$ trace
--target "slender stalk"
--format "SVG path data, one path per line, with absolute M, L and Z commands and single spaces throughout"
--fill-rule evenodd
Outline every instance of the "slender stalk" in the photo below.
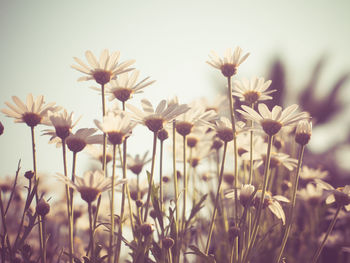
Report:
M 43 242 L 44 242 L 43 237 L 43 228 L 42 223 L 41 216 L 38 215 L 38 221 L 39 239 L 40 249 L 41 259 L 43 263 L 45 263 L 46 262 L 45 253 L 43 250 L 44 245 Z M 36 149 L 35 140 L 34 127 L 31 127 L 31 131 L 32 147 L 33 164 L 34 178 L 35 184 L 36 184 L 38 180 L 37 175 L 36 156 Z M 38 191 L 36 190 L 35 194 L 36 200 L 36 204 L 38 204 L 39 200 Z M 35 188 L 38 189 L 38 188 L 39 187 Z
M 276 263 L 279 263 L 281 259 L 283 253 L 289 236 L 290 231 L 293 221 L 293 216 L 296 200 L 296 196 L 298 185 L 299 178 L 302 161 L 305 147 L 305 145 L 301 145 L 300 151 L 299 154 L 298 163 L 296 171 L 296 174 L 294 179 L 292 196 L 289 214 L 289 218 L 287 224 L 284 234 L 280 251 L 277 258 Z
M 186 161 L 187 161 L 186 153 L 187 145 L 186 140 L 186 136 L 183 136 L 183 186 L 184 190 L 183 195 L 183 204 L 182 223 L 182 236 L 184 236 L 185 229 L 186 213 L 187 194 L 187 174 L 186 169 L 187 165 Z
M 172 255 L 171 248 L 169 248 L 168 251 L 168 262 L 171 263 L 172 263 Z
M 0 208 L 2 223 L 4 232 L 3 235 L 5 239 L 6 237 L 6 241 L 10 256 L 11 260 L 12 258 L 12 253 L 11 246 L 8 235 L 6 223 L 5 218 L 5 213 L 3 205 L 3 203 L 1 195 L 2 195 L 1 190 L 0 192 Z M 3 247 L 3 253 L 5 256 L 5 247 Z
M 89 217 L 90 233 L 90 241 L 91 255 L 90 259 L 94 262 L 94 229 L 92 215 L 93 214 L 92 209 L 91 202 L 88 202 L 88 211 Z
M 322 242 L 315 253 L 312 260 L 312 263 L 316 263 L 323 249 L 328 237 L 331 232 L 332 231 L 337 219 L 338 215 L 340 211 L 343 206 L 338 206 L 338 207 L 335 214 L 333 219 L 330 224 L 328 228 L 325 236 Z
M 252 234 L 251 239 L 249 243 L 249 245 L 245 253 L 243 260 L 244 263 L 247 262 L 248 257 L 251 250 L 255 241 L 258 231 L 263 204 L 267 187 L 269 169 L 270 167 L 270 163 L 271 151 L 273 136 L 269 136 L 268 139 L 268 143 L 267 154 L 264 172 L 264 176 L 263 187 L 261 197 L 256 214 L 253 226 Z
M 77 153 L 75 152 L 73 152 L 72 169 L 71 179 L 74 184 L 75 180 L 75 175 L 76 165 L 76 161 Z M 70 195 L 71 201 L 70 199 L 71 212 L 72 218 L 74 214 L 74 208 L 73 204 L 74 205 L 73 201 L 74 197 L 73 189 L 70 190 Z
M 73 213 L 72 215 L 73 210 L 71 206 L 71 195 L 72 197 L 71 191 L 68 184 L 66 184 L 66 195 L 68 224 L 69 244 L 69 263 L 73 263 L 73 255 L 74 251 L 73 242 Z M 64 174 L 66 178 L 67 176 L 67 172 L 66 153 L 66 145 L 65 140 L 62 140 L 62 148 L 63 158 Z
M 153 178 L 155 162 L 156 152 L 157 136 L 157 132 L 154 132 L 153 145 L 152 157 L 151 172 L 149 180 L 149 185 L 147 198 L 145 206 L 144 222 L 146 222 L 148 215 L 149 206 L 151 194 L 152 186 L 153 182 Z
M 178 199 L 178 186 L 177 179 L 176 160 L 176 128 L 175 130 L 176 123 L 174 119 L 173 124 L 172 130 L 173 142 L 173 175 L 174 187 L 174 191 L 175 211 L 176 215 L 175 216 L 175 235 L 176 241 L 178 238 L 178 226 L 179 218 Z M 178 263 L 179 261 L 179 253 L 175 253 L 174 258 L 175 262 Z M 176 248 L 175 252 L 176 251 L 181 247 L 176 244 L 175 243 Z
M 164 212 L 163 201 L 163 177 L 162 170 L 163 166 L 162 168 L 163 160 L 163 140 L 160 140 L 160 170 L 159 174 L 160 178 L 160 208 L 162 212 Z
M 220 193 L 223 176 L 225 159 L 226 158 L 227 142 L 225 142 L 224 144 L 223 157 L 220 172 L 219 180 L 218 185 L 215 202 L 214 207 L 214 209 L 210 225 L 208 237 L 206 245 L 205 254 L 208 254 L 211 240 L 212 234 L 213 232 L 215 219 L 217 211 L 218 203 L 219 203 Z
M 115 187 L 115 173 L 116 153 L 116 146 L 114 143 L 113 148 L 113 155 L 112 174 L 112 180 L 111 191 L 110 210 L 110 232 L 109 247 L 108 262 L 113 262 L 113 258 L 114 254 L 113 255 L 114 239 L 114 231 L 115 227 L 114 213 L 114 207 Z M 123 219 L 121 215 L 121 217 L 120 223 L 120 225 Z M 119 227 L 119 232 L 121 232 L 120 228 Z M 124 196 L 124 191 L 123 194 Z

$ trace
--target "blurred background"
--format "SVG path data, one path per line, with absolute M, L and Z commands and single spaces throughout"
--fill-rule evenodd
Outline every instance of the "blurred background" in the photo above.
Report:
M 350 2 L 345 0 L 333 1 L 320 0 L 300 1 L 196 1 L 132 1 L 10 1 L 0 0 L 0 33 L 1 37 L 0 82 L 1 91 L 0 108 L 6 108 L 4 101 L 12 101 L 11 96 L 15 95 L 24 101 L 27 94 L 44 95 L 46 103 L 54 101 L 68 110 L 76 112 L 76 117 L 84 115 L 77 127 L 95 127 L 92 120 L 100 119 L 101 111 L 100 97 L 97 92 L 88 88 L 95 82 L 76 82 L 82 74 L 71 68 L 74 55 L 85 61 L 84 52 L 89 49 L 98 56 L 104 48 L 121 51 L 121 60 L 136 59 L 135 67 L 141 71 L 141 77 L 150 76 L 158 82 L 146 88 L 144 94 L 135 96 L 131 103 L 140 107 L 140 100 L 145 97 L 156 103 L 163 99 L 177 95 L 182 104 L 201 97 L 213 98 L 226 84 L 219 71 L 205 63 L 212 49 L 222 56 L 226 48 L 239 46 L 251 56 L 240 66 L 237 78 L 262 76 L 273 81 L 272 88 L 280 90 L 273 103 L 285 106 L 294 103 L 300 104 L 302 109 L 310 112 L 316 124 L 309 149 L 313 155 L 307 157 L 308 164 L 328 170 L 338 183 L 349 180 L 350 162 L 349 114 L 350 88 L 349 74 L 350 70 L 349 48 Z M 15 124 L 1 113 L 0 120 L 6 129 L 0 139 L 1 158 L 0 177 L 14 175 L 20 158 L 23 172 L 32 168 L 30 130 L 25 124 Z M 53 174 L 61 171 L 61 152 L 52 145 L 48 145 L 48 136 L 37 138 L 38 168 L 42 173 Z M 142 127 L 138 127 L 133 138 L 129 140 L 129 150 L 133 153 L 150 149 L 152 135 Z M 87 169 L 89 158 L 82 154 L 78 158 L 77 174 L 80 175 Z M 45 127 L 41 126 L 37 130 L 38 137 Z

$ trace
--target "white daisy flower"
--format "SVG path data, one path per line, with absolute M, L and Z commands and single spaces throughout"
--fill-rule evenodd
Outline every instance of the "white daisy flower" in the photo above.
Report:
M 303 165 L 302 169 L 300 173 L 300 178 L 303 180 L 307 181 L 311 181 L 315 179 L 321 179 L 321 180 L 325 179 L 328 175 L 328 171 L 324 171 L 320 169 L 315 169 L 307 167 L 309 166 Z
M 298 192 L 299 197 L 306 201 L 313 206 L 315 206 L 319 204 L 323 198 L 324 193 L 323 189 L 324 190 L 320 185 L 316 184 L 316 187 L 314 184 L 310 183 L 309 182 L 306 186 L 306 188 L 300 189 Z
M 75 176 L 75 182 L 73 182 L 65 176 L 61 174 L 58 174 L 58 177 L 71 187 L 76 190 L 81 194 L 81 198 L 85 201 L 89 203 L 94 202 L 101 193 L 106 191 L 110 189 L 112 184 L 111 177 L 106 178 L 102 171 L 98 170 L 94 172 L 90 171 L 84 173 L 83 177 Z M 127 183 L 125 179 L 117 179 L 116 177 L 115 185 Z
M 233 53 L 231 49 L 230 48 L 226 50 L 225 55 L 222 59 L 213 51 L 212 50 L 209 56 L 210 60 L 211 61 L 207 61 L 207 63 L 215 68 L 220 69 L 222 73 L 225 77 L 230 77 L 236 74 L 238 66 L 246 60 L 246 59 L 249 55 L 249 53 L 248 53 L 243 56 L 242 55 L 242 50 L 240 47 L 236 47 Z
M 74 134 L 70 134 L 66 139 L 66 143 L 68 147 L 72 152 L 76 153 L 81 151 L 87 146 L 85 145 L 94 144 L 100 144 L 102 141 L 102 136 L 100 135 L 93 135 L 97 130 L 93 128 L 84 128 L 77 130 Z
M 232 141 L 233 139 L 233 135 L 232 124 L 230 120 L 228 118 L 224 117 L 220 117 L 220 119 L 215 121 L 215 126 L 214 124 L 210 124 L 210 127 L 215 130 L 216 133 L 219 139 L 220 138 L 222 141 L 227 142 Z M 245 124 L 242 122 L 237 122 L 235 123 L 236 129 L 236 134 L 243 132 L 245 130 L 244 128 Z
M 96 120 L 94 121 L 97 127 L 102 131 L 107 134 L 108 141 L 113 145 L 119 145 L 123 142 L 125 138 L 131 135 L 132 130 L 136 125 L 136 123 L 131 121 L 130 115 L 124 112 L 121 112 L 117 114 L 113 114 L 111 111 L 109 114 L 103 117 L 103 122 L 101 123 L 100 121 Z
M 310 140 L 312 132 L 312 123 L 307 120 L 302 120 L 298 122 L 295 134 L 295 140 L 298 144 L 303 145 L 307 145 Z
M 238 199 L 243 206 L 246 207 L 249 205 L 253 205 L 252 202 L 255 192 L 255 188 L 253 185 L 249 184 L 243 184 L 240 189 L 237 189 L 237 193 Z M 230 198 L 234 199 L 235 197 L 235 191 L 233 190 L 229 190 L 225 195 L 226 198 Z
M 139 110 L 139 109 L 132 105 L 128 104 L 127 107 L 133 113 L 133 117 L 135 121 L 144 125 L 149 128 L 152 132 L 157 132 L 161 130 L 165 124 L 169 123 L 178 116 L 184 112 L 188 111 L 189 107 L 185 104 L 180 105 L 175 103 L 169 104 L 168 105 L 166 100 L 162 100 L 158 105 L 154 111 L 154 109 L 150 101 L 146 99 L 142 99 L 141 103 L 143 111 Z
M 49 111 L 56 112 L 61 108 L 53 105 L 55 105 L 54 101 L 45 105 L 44 98 L 42 95 L 38 96 L 35 102 L 32 94 L 27 95 L 26 105 L 16 96 L 11 97 L 16 105 L 14 105 L 8 102 L 4 102 L 10 109 L 5 108 L 0 111 L 8 116 L 6 117 L 10 117 L 14 118 L 16 123 L 26 123 L 30 127 L 34 127 L 40 124 L 48 124 L 49 122 L 47 115 Z
M 86 65 L 83 61 L 76 57 L 73 58 L 79 65 L 72 65 L 71 67 L 89 76 L 80 77 L 77 81 L 85 81 L 94 79 L 97 83 L 103 85 L 107 83 L 112 79 L 113 79 L 118 75 L 125 72 L 132 70 L 131 68 L 127 68 L 135 62 L 134 60 L 129 60 L 118 64 L 119 60 L 120 52 L 118 51 L 114 52 L 109 56 L 109 51 L 106 49 L 101 52 L 99 62 L 90 50 L 86 51 L 85 56 L 89 64 L 90 65 Z
M 247 105 L 251 105 L 259 101 L 270 100 L 272 99 L 272 97 L 268 95 L 270 94 L 276 91 L 277 90 L 273 90 L 267 91 L 272 82 L 271 80 L 265 81 L 265 79 L 261 77 L 260 78 L 254 77 L 250 80 L 244 79 L 242 81 L 236 80 L 234 82 L 234 86 L 232 94 L 233 95 L 237 97 L 242 101 L 244 101 Z
M 259 113 L 248 106 L 242 105 L 242 110 L 236 110 L 239 112 L 248 120 L 251 120 L 258 124 L 263 131 L 270 136 L 277 134 L 281 129 L 281 128 L 290 126 L 304 119 L 308 119 L 309 117 L 308 113 L 304 112 L 294 114 L 298 107 L 298 105 L 294 104 L 288 107 L 284 110 L 279 106 L 274 106 L 271 112 L 265 104 L 259 104 L 258 107 Z
M 99 161 L 102 165 L 103 163 L 103 145 L 87 145 L 86 149 L 88 154 L 95 160 Z M 113 154 L 112 149 L 112 147 L 108 147 L 108 145 L 107 144 L 106 151 L 106 163 L 109 163 L 112 159 Z
M 110 95 L 108 100 L 112 101 L 113 99 L 117 99 L 122 102 L 124 102 L 128 100 L 132 97 L 133 94 L 142 93 L 144 88 L 154 83 L 155 81 L 156 80 L 150 81 L 148 81 L 149 77 L 144 78 L 144 79 L 137 83 L 138 75 L 139 77 L 139 70 L 135 70 L 130 73 L 130 76 L 128 72 L 119 75 L 117 79 L 116 80 L 112 80 L 110 81 L 108 87 L 107 85 L 106 93 Z
M 134 158 L 130 155 L 127 156 L 127 168 L 133 172 L 134 174 L 139 175 L 141 172 L 144 166 L 152 160 L 151 158 L 147 158 L 147 156 L 149 152 L 148 151 L 143 154 L 142 159 L 139 154 L 136 154 Z

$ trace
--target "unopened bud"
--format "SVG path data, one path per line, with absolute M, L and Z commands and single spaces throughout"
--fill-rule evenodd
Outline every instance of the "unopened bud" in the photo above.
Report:
M 38 215 L 42 216 L 46 216 L 49 212 L 50 210 L 50 206 L 46 201 L 42 199 L 43 200 L 40 200 L 36 207 L 36 211 Z

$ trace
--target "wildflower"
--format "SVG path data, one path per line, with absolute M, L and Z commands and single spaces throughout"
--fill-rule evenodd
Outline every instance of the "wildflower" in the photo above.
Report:
M 136 123 L 132 122 L 129 115 L 123 112 L 116 114 L 111 113 L 103 117 L 103 121 L 102 123 L 95 119 L 95 123 L 98 128 L 102 131 L 107 134 L 108 140 L 112 145 L 118 145 L 122 144 L 125 138 L 131 135 L 131 130 L 135 127 Z
M 205 109 L 207 111 L 213 110 L 214 111 L 217 113 L 224 112 L 222 111 L 227 111 L 229 108 L 229 102 L 226 95 L 224 95 L 220 94 L 216 96 L 212 102 L 209 102 L 205 97 L 201 98 L 199 102 Z
M 350 211 L 350 185 L 347 185 L 343 187 L 339 187 L 335 189 L 334 187 L 327 183 L 319 179 L 315 179 L 316 184 L 320 185 L 320 187 L 324 188 L 324 189 L 329 191 L 330 193 L 326 200 L 326 204 L 336 203 L 339 207 L 345 206 L 344 207 L 346 211 Z
M 169 138 L 169 134 L 167 130 L 163 128 L 164 129 L 162 129 L 158 132 L 157 136 L 160 141 L 163 141 Z
M 160 102 L 155 111 L 150 101 L 144 98 L 141 102 L 143 111 L 140 110 L 132 105 L 128 104 L 127 108 L 133 112 L 133 117 L 137 122 L 147 126 L 147 128 L 153 132 L 157 132 L 161 130 L 165 124 L 170 122 L 174 119 L 179 115 L 187 111 L 190 108 L 184 104 L 179 105 L 175 103 L 167 105 L 167 101 L 163 100 Z
M 87 145 L 87 148 L 86 148 L 89 155 L 94 159 L 102 163 L 103 163 L 103 146 L 101 145 Z M 106 163 L 109 163 L 112 159 L 112 155 L 113 155 L 111 147 L 107 147 L 106 150 Z
M 306 186 L 306 188 L 300 189 L 298 193 L 301 198 L 308 202 L 311 206 L 315 206 L 319 204 L 322 201 L 324 192 L 323 193 L 323 188 L 318 184 L 317 183 L 315 187 L 313 184 L 309 183 Z
M 303 145 L 309 144 L 308 143 L 311 137 L 312 129 L 312 125 L 309 121 L 305 120 L 301 120 L 298 124 L 296 130 L 295 136 L 295 140 L 298 144 Z
M 131 72 L 130 77 L 127 72 L 119 75 L 117 79 L 115 80 L 111 80 L 109 84 L 109 86 L 107 86 L 106 93 L 110 94 L 109 99 L 111 101 L 114 99 L 118 99 L 119 101 L 124 102 L 130 99 L 133 94 L 142 93 L 144 88 L 154 83 L 155 81 L 156 80 L 150 81 L 146 81 L 150 78 L 148 77 L 147 77 L 139 82 L 137 84 L 136 82 L 138 78 L 139 74 L 139 71 L 135 70 Z
M 98 62 L 96 58 L 89 50 L 84 53 L 89 64 L 89 66 L 84 63 L 83 61 L 76 57 L 73 59 L 80 65 L 72 65 L 71 67 L 89 76 L 80 77 L 77 81 L 85 81 L 94 79 L 98 84 L 103 85 L 107 83 L 112 79 L 113 79 L 119 74 L 132 70 L 133 69 L 127 68 L 135 62 L 134 60 L 129 60 L 119 64 L 118 62 L 120 54 L 119 51 L 114 52 L 109 56 L 109 52 L 106 48 L 101 54 Z
M 246 59 L 249 55 L 249 53 L 248 53 L 243 56 L 242 55 L 242 50 L 240 47 L 236 47 L 233 54 L 232 55 L 232 51 L 230 48 L 226 50 L 225 55 L 223 59 L 218 56 L 214 51 L 211 51 L 211 54 L 209 55 L 210 61 L 207 61 L 207 63 L 215 68 L 219 69 L 225 77 L 230 77 L 236 74 L 238 66 L 246 60 Z
M 216 125 L 210 125 L 210 127 L 214 129 L 216 132 L 218 138 L 225 142 L 228 142 L 232 141 L 234 136 L 232 128 L 232 123 L 225 117 L 220 117 L 220 119 L 218 120 L 216 120 Z M 242 122 L 237 122 L 236 125 L 236 133 L 242 132 L 245 124 Z
M 249 184 L 244 184 L 246 185 L 242 185 L 240 189 L 237 190 L 237 194 L 238 198 L 239 199 L 241 204 L 245 207 L 252 205 L 252 200 L 255 194 L 255 188 L 253 185 Z M 235 195 L 234 190 L 230 190 L 225 196 L 227 198 L 235 198 Z
M 31 170 L 29 170 L 25 172 L 24 177 L 25 177 L 29 180 L 31 180 L 34 176 L 34 172 Z
M 141 159 L 139 154 L 138 154 L 134 157 L 133 157 L 129 155 L 127 157 L 127 168 L 133 172 L 134 174 L 139 175 L 141 172 L 145 164 L 149 163 L 152 160 L 147 158 L 148 152 L 149 151 L 145 152 Z
M 78 130 L 77 130 L 75 134 L 71 134 L 66 138 L 66 142 L 68 147 L 72 152 L 76 153 L 82 151 L 85 147 L 86 145 L 91 144 L 97 144 L 101 142 L 101 136 L 99 135 L 93 135 L 96 131 L 96 129 L 92 128 L 83 128 Z
M 276 91 L 276 90 L 265 91 L 270 87 L 272 81 L 271 80 L 265 81 L 265 79 L 261 77 L 259 78 L 255 77 L 250 80 L 244 79 L 242 81 L 236 80 L 234 82 L 234 87 L 232 95 L 233 95 L 239 98 L 240 100 L 245 102 L 246 104 L 251 105 L 259 101 L 270 100 L 272 99 L 272 97 L 268 95 L 270 94 Z
M 15 118 L 15 122 L 20 123 L 26 123 L 30 127 L 34 127 L 40 124 L 48 124 L 47 115 L 49 111 L 55 112 L 55 111 L 59 110 L 59 107 L 54 107 L 55 103 L 53 102 L 45 105 L 44 98 L 43 96 L 38 96 L 35 102 L 32 94 L 28 94 L 26 104 L 23 103 L 18 97 L 14 96 L 12 98 L 15 104 L 15 105 L 8 102 L 4 103 L 11 109 L 2 109 L 1 111 L 9 117 Z
M 277 168 L 277 167 L 282 165 L 290 171 L 291 171 L 297 166 L 297 162 L 298 162 L 296 159 L 292 158 L 287 154 L 283 153 L 277 153 L 273 152 L 271 153 L 270 162 L 270 167 L 273 168 Z M 266 154 L 259 155 L 261 159 L 255 164 L 255 168 L 259 167 L 262 164 L 266 162 Z
M 199 126 L 202 125 L 206 126 L 210 126 L 209 122 L 215 119 L 216 115 L 215 111 L 211 110 L 207 111 L 206 110 L 203 106 L 199 105 L 198 102 L 194 102 L 189 110 L 182 114 L 177 118 L 176 125 L 176 131 L 183 136 L 186 136 L 190 134 L 192 130 L 195 125 Z
M 148 223 L 145 223 L 139 226 L 139 230 L 143 236 L 147 237 L 148 236 L 152 234 L 154 229 L 152 225 Z
M 264 208 L 268 207 L 269 209 L 277 218 L 282 220 L 282 223 L 284 226 L 285 222 L 285 214 L 282 207 L 279 202 L 289 202 L 289 201 L 286 197 L 279 195 L 272 196 L 271 193 L 267 192 L 266 191 L 263 204 L 263 208 Z M 262 192 L 260 191 L 262 190 L 258 190 L 253 201 L 255 206 L 257 207 L 260 201 Z
M 193 147 L 191 151 L 190 157 L 188 160 L 188 161 L 192 167 L 197 167 L 200 162 L 201 161 L 206 158 L 213 154 L 212 147 L 211 149 L 211 144 L 205 142 L 201 142 L 203 143 L 199 143 L 194 149 Z
M 296 114 L 292 114 L 298 109 L 298 105 L 294 104 L 288 107 L 284 110 L 279 106 L 274 106 L 271 112 L 265 104 L 259 104 L 258 107 L 259 113 L 254 110 L 248 106 L 242 105 L 243 110 L 236 110 L 239 112 L 247 119 L 256 122 L 264 131 L 267 135 L 272 136 L 279 132 L 282 127 L 287 127 L 292 125 L 301 120 L 309 118 L 307 112 L 303 112 Z
M 45 200 L 41 199 L 36 206 L 36 210 L 37 214 L 43 217 L 47 215 L 48 214 L 50 210 L 50 206 Z
M 173 247 L 174 243 L 174 240 L 170 237 L 166 237 L 162 239 L 162 244 L 165 249 L 169 249 Z
M 87 202 L 90 203 L 97 199 L 100 194 L 110 189 L 111 183 L 111 179 L 109 176 L 107 179 L 102 171 L 98 170 L 94 172 L 90 171 L 84 173 L 83 177 L 75 176 L 75 183 L 65 177 L 64 175 L 58 174 L 59 178 L 71 187 L 76 190 L 80 193 L 82 199 Z M 115 185 L 123 184 L 127 181 L 123 179 L 116 179 Z
M 73 127 L 77 124 L 81 117 L 79 118 L 73 123 L 73 113 L 72 111 L 69 115 L 65 109 L 63 112 L 55 113 L 49 112 L 48 115 L 48 119 L 50 120 L 51 124 L 55 129 L 53 130 L 49 129 L 45 130 L 44 131 L 43 135 L 49 135 L 51 136 L 50 141 L 50 143 L 56 143 L 56 146 L 60 146 L 61 142 L 65 140 L 71 133 Z
M 305 165 L 304 164 L 300 173 L 300 178 L 305 181 L 311 181 L 315 179 L 321 179 L 321 180 L 325 179 L 328 175 L 328 171 L 322 171 L 321 169 L 317 169 L 309 168 L 309 167 Z

